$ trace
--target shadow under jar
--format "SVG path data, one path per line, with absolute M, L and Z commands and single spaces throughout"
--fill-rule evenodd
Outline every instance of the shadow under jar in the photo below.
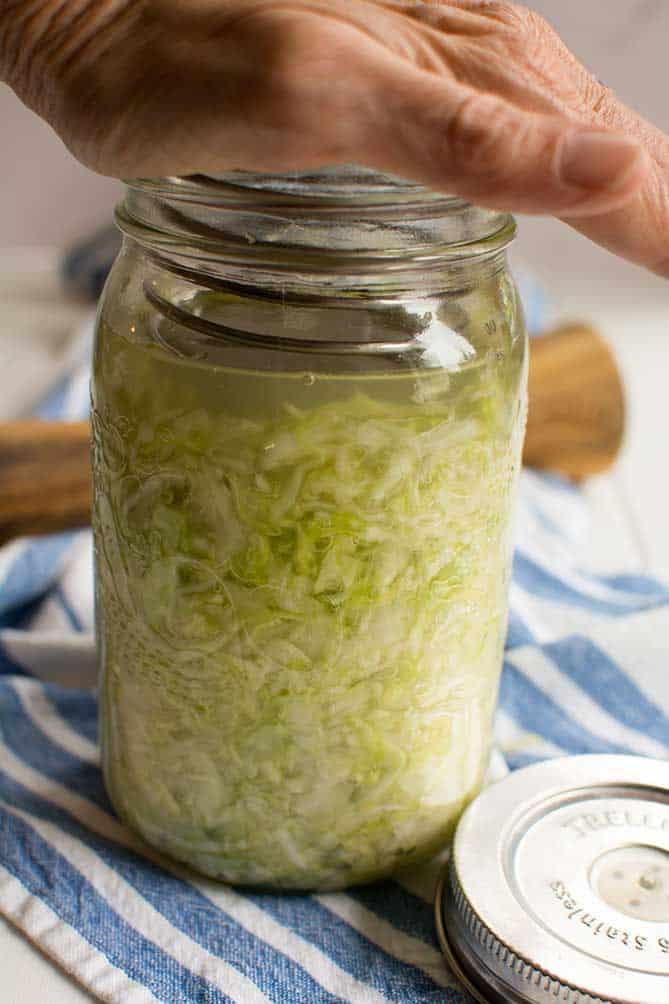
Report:
M 512 513 L 526 411 L 526 342 L 522 313 L 505 257 L 515 229 L 512 219 L 363 169 L 339 168 L 308 176 L 269 177 L 245 174 L 133 182 L 117 215 L 125 240 L 102 299 L 94 361 L 93 397 L 96 576 L 104 775 L 119 814 L 152 844 L 196 869 L 229 882 L 288 889 L 336 889 L 380 877 L 442 849 L 463 809 L 479 790 L 487 763 L 506 626 Z

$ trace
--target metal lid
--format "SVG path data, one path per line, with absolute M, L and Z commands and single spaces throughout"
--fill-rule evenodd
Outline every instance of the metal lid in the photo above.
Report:
M 556 1004 L 669 1004 L 669 763 L 636 757 L 586 756 L 554 759 L 519 771 L 485 791 L 466 811 L 457 830 L 449 866 L 438 889 L 436 907 L 437 927 L 442 946 L 454 969 L 476 1001 L 486 1004 Z

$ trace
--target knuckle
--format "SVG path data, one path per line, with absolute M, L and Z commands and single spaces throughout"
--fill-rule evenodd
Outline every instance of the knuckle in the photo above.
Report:
M 517 82 L 521 82 L 536 101 L 540 100 L 552 106 L 567 103 L 574 89 L 574 80 L 580 77 L 581 71 L 559 36 L 548 23 L 534 11 L 519 5 L 502 3 L 495 5 L 497 9 L 496 28 L 486 40 L 488 46 L 497 56 L 498 64 L 506 75 Z
M 337 21 L 320 17 L 316 13 L 303 10 L 273 9 L 264 8 L 246 19 L 243 43 L 255 65 L 262 67 L 262 75 L 271 83 L 290 87 L 299 86 L 301 81 L 308 81 L 313 67 L 328 64 L 336 65 L 336 59 L 342 47 L 342 30 Z
M 485 0 L 480 6 L 482 13 L 506 26 L 517 27 L 521 24 L 528 9 L 518 4 L 503 0 Z
M 268 16 L 257 16 L 250 25 L 249 54 L 256 53 L 263 66 L 263 73 L 259 75 L 259 80 L 271 94 L 277 87 L 289 92 L 298 87 L 300 79 L 297 70 L 304 58 L 306 49 L 303 28 L 298 21 Z
M 503 0 L 491 0 L 483 5 L 482 11 L 490 17 L 494 24 L 494 34 L 499 45 L 507 54 L 521 58 L 525 62 L 531 61 L 534 56 L 554 47 L 557 36 L 547 21 L 534 11 L 520 4 L 503 2 Z
M 564 113 L 577 116 L 584 121 L 598 121 L 605 126 L 615 126 L 620 116 L 620 106 L 613 91 L 590 74 L 570 51 L 555 30 L 536 12 L 518 4 L 493 3 L 490 8 L 495 10 L 496 29 L 489 38 L 489 43 L 506 65 L 515 67 L 516 75 L 520 72 L 535 96 L 541 96 L 551 105 Z
M 451 118 L 446 135 L 447 154 L 453 170 L 459 175 L 472 174 L 480 178 L 497 178 L 508 169 L 507 144 L 503 141 L 509 126 L 509 116 L 501 102 L 493 96 L 481 93 L 474 93 L 463 100 Z
M 241 104 L 249 121 L 255 121 L 261 126 L 272 130 L 274 143 L 293 142 L 296 133 L 300 133 L 308 127 L 307 116 L 308 103 L 304 101 L 306 86 L 295 70 L 295 61 L 298 57 L 291 45 L 278 45 L 265 64 L 262 75 L 254 75 L 247 81 Z
M 302 160 L 336 159 L 347 152 L 356 117 L 350 114 L 351 88 L 341 81 L 341 67 L 348 40 L 336 22 L 330 23 L 304 10 L 265 9 L 245 23 L 248 60 L 262 71 L 251 70 L 241 99 L 247 120 L 257 123 L 263 132 L 270 136 L 274 158 L 288 169 Z
M 537 24 L 544 23 L 542 18 L 535 12 L 520 4 L 509 2 L 505 0 L 485 0 L 477 10 L 499 24 L 500 27 L 514 30 L 520 32 L 535 30 Z
M 321 30 L 316 30 L 309 17 L 298 13 L 265 11 L 255 17 L 248 27 L 250 32 L 249 53 L 255 63 L 262 65 L 262 72 L 253 74 L 255 101 L 260 100 L 277 118 L 277 123 L 289 126 L 303 117 L 306 103 L 304 99 L 313 97 L 316 83 L 330 63 L 334 61 L 332 39 Z

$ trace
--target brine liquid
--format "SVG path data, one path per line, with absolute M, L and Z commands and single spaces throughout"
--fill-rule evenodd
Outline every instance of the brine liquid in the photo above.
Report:
M 505 636 L 511 512 L 524 423 L 524 357 L 521 345 L 499 343 L 453 371 L 391 368 L 375 372 L 337 372 L 336 360 L 303 358 L 282 374 L 279 360 L 262 371 L 228 365 L 225 351 L 205 356 L 180 351 L 173 342 L 101 327 L 96 355 L 94 386 L 95 531 L 105 777 L 117 810 L 154 845 L 203 872 L 233 882 L 293 888 L 335 888 L 378 877 L 438 849 L 482 781 Z

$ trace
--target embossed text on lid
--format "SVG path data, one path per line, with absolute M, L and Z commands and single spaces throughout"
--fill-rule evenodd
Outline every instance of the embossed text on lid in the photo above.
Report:
M 669 1000 L 669 764 L 636 757 L 592 756 L 552 760 L 520 771 L 486 791 L 466 812 L 457 831 L 448 874 L 441 883 L 437 904 L 437 922 L 443 947 L 477 1000 L 518 1004 L 560 1000 L 569 1004 L 666 1004 Z

